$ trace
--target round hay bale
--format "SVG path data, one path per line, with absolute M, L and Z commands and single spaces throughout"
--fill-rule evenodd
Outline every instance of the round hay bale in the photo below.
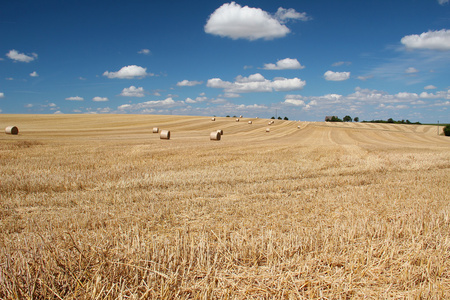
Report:
M 17 127 L 15 126 L 7 126 L 5 129 L 5 133 L 8 134 L 10 134 L 17 135 L 19 131 Z
M 241 116 L 240 114 L 240 118 L 243 118 L 242 114 Z
M 270 132 L 270 128 L 266 128 L 266 132 Z
M 158 133 L 159 132 L 159 128 L 158 127 L 154 127 L 153 129 L 153 133 Z
M 161 130 L 160 135 L 160 139 L 170 139 L 170 131 L 166 130 Z
M 236 122 L 239 122 L 240 121 L 238 117 L 236 120 Z
M 221 139 L 221 135 L 219 131 L 214 131 L 210 133 L 210 140 L 219 140 Z
M 296 127 L 299 129 L 301 129 L 301 127 L 299 126 Z
M 216 120 L 214 116 L 213 118 L 212 116 L 211 121 L 215 121 Z
M 223 136 L 223 130 L 220 129 L 216 131 L 219 132 L 221 136 L 222 134 Z
M 268 125 L 271 125 L 272 124 L 270 120 L 268 123 Z
M 252 121 L 248 121 L 248 124 L 252 124 Z

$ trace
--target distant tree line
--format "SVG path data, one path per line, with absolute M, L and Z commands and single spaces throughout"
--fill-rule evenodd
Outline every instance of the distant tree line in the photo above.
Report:
M 389 120 L 377 120 L 367 121 L 363 121 L 361 122 L 372 123 L 382 123 L 399 124 L 420 124 L 422 123 L 418 122 L 413 123 L 408 120 L 401 120 L 396 121 L 391 118 L 387 119 Z
M 347 115 L 342 119 L 338 118 L 340 117 L 334 116 L 327 116 L 325 119 L 326 122 L 359 122 L 359 118 L 357 117 L 353 118 Z

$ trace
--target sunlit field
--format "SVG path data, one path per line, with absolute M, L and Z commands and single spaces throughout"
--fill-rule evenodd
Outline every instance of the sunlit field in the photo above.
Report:
M 204 299 L 333 299 L 366 298 L 450 299 L 450 137 L 438 136 L 437 126 L 352 123 L 299 122 L 277 120 L 270 126 L 267 119 L 243 118 L 238 122 L 233 118 L 222 118 L 140 115 L 0 115 L 0 291 L 0 299 L 160 299 L 185 298 Z M 163 140 L 152 130 L 154 126 L 171 131 L 171 140 Z M 225 131 L 220 141 L 211 141 L 208 134 L 219 129 Z M 15 124 L 19 129 L 19 135 L 6 135 L 2 129 Z

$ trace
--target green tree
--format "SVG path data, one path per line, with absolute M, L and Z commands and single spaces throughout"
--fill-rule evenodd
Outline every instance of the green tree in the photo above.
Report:
M 390 117 L 387 121 L 387 123 L 394 123 L 394 120 L 391 118 Z
M 289 120 L 288 117 L 287 118 L 285 115 L 284 120 Z
M 352 118 L 350 116 L 346 115 L 343 119 L 344 122 L 352 122 Z
M 272 115 L 271 119 L 275 119 L 274 115 L 273 117 Z
M 359 122 L 359 117 L 355 117 L 354 120 L 354 122 Z
M 343 121 L 339 118 L 335 116 L 332 116 L 331 120 L 329 121 L 334 122 L 341 122 Z
M 282 120 L 281 115 L 280 117 L 279 115 L 278 120 Z
M 444 131 L 444 135 L 446 136 L 450 136 L 450 124 L 449 124 L 445 126 L 443 130 Z

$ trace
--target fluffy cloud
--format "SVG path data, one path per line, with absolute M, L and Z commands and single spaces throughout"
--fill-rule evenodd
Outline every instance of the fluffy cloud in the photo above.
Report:
M 143 87 L 138 87 L 138 88 L 134 86 L 130 86 L 129 88 L 124 88 L 121 93 L 120 95 L 126 97 L 144 97 L 144 91 Z
M 285 9 L 281 7 L 279 7 L 275 15 L 275 18 L 281 21 L 285 21 L 289 19 L 299 20 L 303 21 L 307 21 L 311 19 L 307 14 L 303 12 L 303 13 L 296 12 L 295 10 L 291 8 L 289 9 Z
M 324 73 L 324 78 L 329 81 L 344 81 L 349 79 L 350 77 L 350 72 L 338 72 L 328 71 Z
M 25 53 L 20 53 L 17 51 L 13 49 L 14 50 L 11 50 L 5 55 L 9 58 L 15 61 L 25 62 L 27 63 L 32 61 L 36 59 L 39 56 L 35 53 L 32 53 L 31 56 L 27 55 L 23 54 Z
M 287 79 L 287 78 L 278 77 L 271 81 L 266 79 L 260 74 L 256 73 L 247 77 L 240 76 L 236 77 L 235 82 L 224 81 L 219 78 L 208 79 L 207 86 L 213 88 L 223 88 L 225 93 L 238 93 L 261 92 L 284 91 L 301 90 L 306 84 L 306 82 L 301 80 L 298 78 Z
M 140 49 L 142 50 L 138 51 L 138 54 L 149 55 L 151 54 L 151 51 L 148 49 Z
M 269 40 L 286 36 L 290 31 L 288 27 L 284 25 L 284 21 L 291 19 L 307 20 L 309 18 L 303 13 L 299 13 L 292 9 L 279 8 L 277 13 L 273 16 L 259 8 L 253 8 L 246 6 L 242 7 L 234 2 L 229 3 L 225 3 L 211 14 L 204 28 L 205 32 L 211 34 L 234 39 L 243 39 L 254 40 L 261 39 Z
M 3 92 L 0 92 L 0 98 L 4 98 L 5 97 Z
M 182 81 L 177 83 L 177 86 L 192 86 L 199 85 L 203 83 L 202 81 L 192 81 L 184 80 Z
M 285 58 L 286 59 L 278 60 L 276 64 L 271 63 L 267 64 L 264 65 L 264 69 L 269 70 L 277 70 L 296 69 L 301 69 L 306 68 L 300 64 L 297 59 Z
M 128 111 L 129 112 L 133 112 L 150 113 L 156 111 L 153 109 L 158 108 L 169 108 L 179 106 L 183 106 L 186 104 L 182 101 L 178 101 L 180 102 L 175 101 L 170 97 L 167 98 L 163 100 L 149 101 L 133 104 L 125 104 L 118 107 L 118 110 L 122 112 Z
M 65 100 L 74 101 L 84 101 L 84 98 L 83 97 L 75 96 L 76 97 L 71 97 L 65 98 Z
M 413 67 L 408 67 L 405 71 L 405 73 L 410 74 L 418 73 L 420 71 L 415 68 Z
M 443 29 L 438 31 L 431 31 L 425 32 L 419 35 L 410 35 L 406 36 L 401 39 L 401 43 L 405 45 L 408 49 L 425 49 L 445 51 L 450 51 L 450 30 Z
M 37 72 L 35 71 L 29 74 L 31 77 L 38 77 L 39 76 Z
M 151 75 L 146 72 L 147 69 L 136 65 L 131 65 L 123 67 L 118 71 L 116 72 L 112 72 L 106 71 L 102 75 L 110 78 L 129 79 L 138 78 L 142 78 Z
M 101 97 L 97 96 L 93 98 L 92 101 L 97 102 L 103 102 L 108 101 L 108 98 L 106 97 Z
M 207 97 L 203 96 L 198 96 L 200 97 L 196 97 L 196 99 L 186 98 L 185 102 L 191 104 L 202 102 L 203 102 L 207 100 Z

